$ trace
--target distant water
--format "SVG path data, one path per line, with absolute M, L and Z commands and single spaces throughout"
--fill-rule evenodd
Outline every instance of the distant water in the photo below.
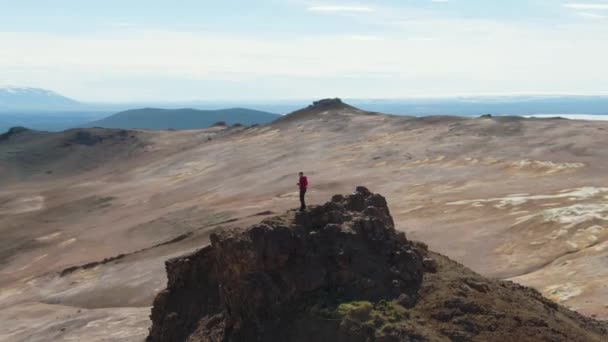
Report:
M 535 115 L 529 115 L 523 116 L 529 118 L 552 118 L 559 117 L 567 119 L 576 120 L 585 120 L 604 121 L 608 121 L 608 115 L 594 114 L 537 114 Z

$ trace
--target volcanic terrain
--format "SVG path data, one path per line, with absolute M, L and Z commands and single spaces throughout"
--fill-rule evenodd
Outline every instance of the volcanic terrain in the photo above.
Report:
M 431 250 L 441 253 L 488 278 L 508 280 L 534 288 L 553 301 L 589 317 L 608 320 L 608 152 L 608 122 L 510 117 L 400 117 L 362 111 L 336 100 L 322 101 L 263 127 L 218 127 L 194 131 L 162 131 L 78 129 L 54 134 L 15 128 L 0 138 L 0 341 L 87 340 L 141 341 L 148 335 L 150 307 L 156 295 L 167 286 L 164 261 L 209 245 L 210 235 L 222 228 L 246 227 L 298 206 L 297 172 L 305 171 L 311 184 L 307 200 L 312 204 L 324 203 L 334 193 L 347 193 L 360 183 L 387 197 L 396 230 L 406 232 L 408 240 L 425 242 Z

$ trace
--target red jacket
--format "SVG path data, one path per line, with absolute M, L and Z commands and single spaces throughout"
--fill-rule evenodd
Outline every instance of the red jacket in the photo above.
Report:
M 298 184 L 301 190 L 306 190 L 308 185 L 308 181 L 306 176 L 302 176 L 299 178 L 299 182 Z

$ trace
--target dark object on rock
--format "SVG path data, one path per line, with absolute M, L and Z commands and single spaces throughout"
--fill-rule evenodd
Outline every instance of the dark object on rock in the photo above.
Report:
M 483 114 L 485 115 L 481 115 L 480 118 L 491 118 L 493 117 L 492 114 Z
M 331 202 L 300 212 L 290 212 L 285 215 L 266 219 L 261 223 L 244 230 L 221 231 L 211 235 L 211 245 L 192 254 L 167 261 L 168 286 L 155 299 L 151 315 L 152 323 L 148 341 L 228 342 L 261 341 L 307 342 L 312 341 L 364 342 L 369 341 L 529 341 L 536 340 L 559 341 L 599 341 L 608 331 L 603 323 L 588 319 L 555 304 L 551 306 L 538 292 L 514 284 L 487 280 L 453 261 L 429 251 L 424 244 L 409 242 L 404 233 L 396 232 L 385 198 L 360 186 L 351 196 L 334 196 Z M 473 289 L 463 295 L 463 285 Z
M 346 198 L 342 195 L 337 194 L 339 195 L 334 195 L 331 200 L 331 202 L 336 202 L 340 203 L 344 201 L 345 199 Z
M 364 194 L 362 195 L 367 196 L 371 195 L 371 193 L 366 187 L 362 186 L 358 186 L 355 191 L 357 193 Z

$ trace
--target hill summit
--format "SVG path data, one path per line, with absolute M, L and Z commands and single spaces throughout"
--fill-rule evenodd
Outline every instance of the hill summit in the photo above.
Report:
M 372 114 L 345 103 L 339 98 L 328 98 L 316 101 L 306 107 L 293 112 L 282 117 L 276 120 L 275 123 L 288 123 L 296 121 L 306 121 L 306 120 L 331 117 L 336 118 L 360 114 Z
M 350 196 L 335 195 L 329 203 L 300 212 L 291 211 L 281 216 L 267 219 L 244 230 L 227 230 L 211 235 L 211 245 L 192 254 L 167 261 L 168 287 L 156 296 L 151 316 L 153 322 L 148 341 L 352 341 L 357 342 L 376 341 L 600 341 L 608 332 L 608 328 L 603 324 L 568 310 L 542 297 L 537 291 L 507 282 L 489 280 L 439 254 L 431 252 L 424 244 L 408 240 L 405 234 L 396 230 L 385 198 L 359 186 Z

